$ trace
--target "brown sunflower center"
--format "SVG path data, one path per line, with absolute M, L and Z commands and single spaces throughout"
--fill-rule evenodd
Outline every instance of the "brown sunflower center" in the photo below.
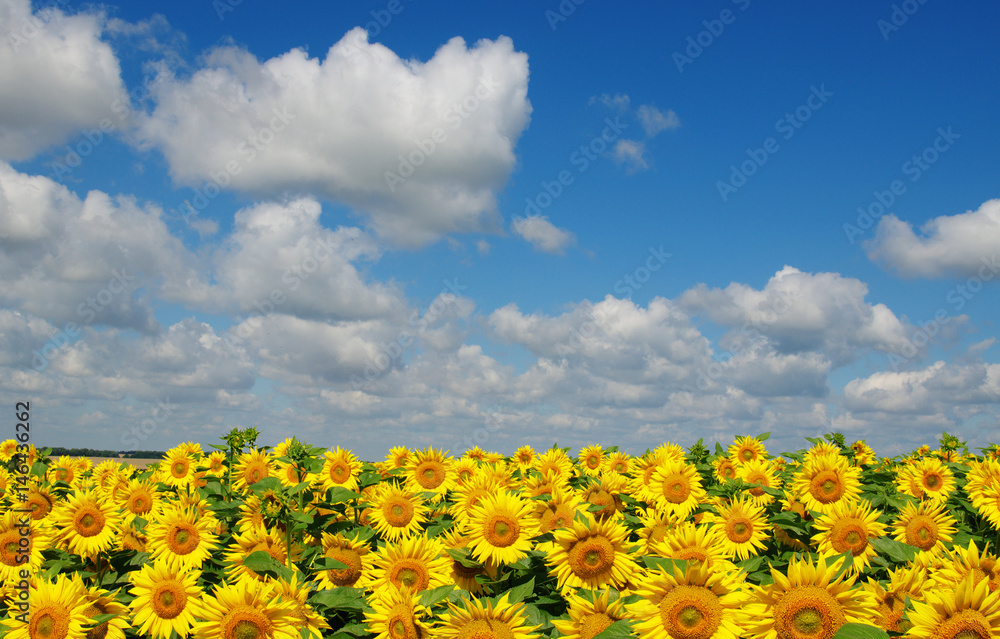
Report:
M 732 542 L 737 543 L 743 543 L 747 542 L 752 538 L 754 531 L 753 522 L 747 517 L 740 515 L 730 516 L 726 523 L 725 530 L 727 538 Z
M 244 477 L 245 481 L 248 485 L 252 485 L 267 477 L 269 474 L 268 468 L 263 464 L 259 462 L 251 462 L 244 470 Z
M 810 493 L 815 499 L 821 503 L 826 504 L 838 501 L 845 494 L 845 487 L 841 477 L 835 470 L 823 470 L 818 473 L 811 479 L 809 489 Z
M 93 628 L 87 630 L 86 639 L 104 639 L 107 634 L 110 623 L 106 621 Z M 92 602 L 82 613 L 88 618 L 107 613 L 106 607 L 97 602 Z
M 995 636 L 991 631 L 991 625 L 980 611 L 972 609 L 966 609 L 953 615 L 939 625 L 934 634 L 932 639 L 988 639 Z
M 856 557 L 864 553 L 868 545 L 868 533 L 864 522 L 857 518 L 850 517 L 839 519 L 830 530 L 831 543 L 838 553 L 850 551 Z
M 487 521 L 484 532 L 484 537 L 489 544 L 495 547 L 507 547 L 513 545 L 518 539 L 520 532 L 520 527 L 516 519 L 504 514 L 495 514 Z
M 760 485 L 749 489 L 750 494 L 756 497 L 762 497 L 765 493 L 764 487 L 769 487 L 770 485 L 768 478 L 762 472 L 749 473 L 744 481 L 751 484 L 758 484 Z
M 160 583 L 155 589 L 151 598 L 154 613 L 162 619 L 173 619 L 180 615 L 185 609 L 187 602 L 187 594 L 182 583 L 175 580 Z
M 414 622 L 413 614 L 408 607 L 402 604 L 397 604 L 390 610 L 386 625 L 390 639 L 416 639 L 420 636 Z
M 661 621 L 668 634 L 675 639 L 708 639 L 715 634 L 722 620 L 723 608 L 717 597 L 708 589 L 700 586 L 682 585 L 671 590 L 661 601 L 659 607 Z
M 330 479 L 337 483 L 342 483 L 351 477 L 351 473 L 350 468 L 342 462 L 337 462 L 332 464 L 329 473 Z
M 127 504 L 129 509 L 133 514 L 140 515 L 146 514 L 151 510 L 152 500 L 150 496 L 146 493 L 142 492 L 131 495 Z
M 594 613 L 585 615 L 580 619 L 580 631 L 579 635 L 580 639 L 591 639 L 606 629 L 615 621 L 605 613 Z
M 732 463 L 727 460 L 721 464 L 718 471 L 720 476 L 725 480 L 735 479 L 737 474 L 735 468 Z
M 408 499 L 397 498 L 385 503 L 382 509 L 383 515 L 387 523 L 392 527 L 403 528 L 408 526 L 414 517 L 414 508 Z
M 662 493 L 665 499 L 670 503 L 679 504 L 685 502 L 691 494 L 690 480 L 684 475 L 680 473 L 672 473 L 663 479 L 662 486 Z
M 589 469 L 594 470 L 600 467 L 601 463 L 601 457 L 595 454 L 590 454 L 586 459 L 586 465 Z
M 924 481 L 923 483 L 925 488 L 934 491 L 939 490 L 943 485 L 943 478 L 939 473 L 933 472 L 929 472 L 924 477 Z
M 675 558 L 684 560 L 691 566 L 696 567 L 700 566 L 708 562 L 709 558 L 709 554 L 705 549 L 697 547 L 691 547 L 678 550 L 673 553 Z
M 91 537 L 101 533 L 105 525 L 105 518 L 103 512 L 92 506 L 84 506 L 76 515 L 74 521 L 74 526 L 78 534 L 83 537 Z
M 756 458 L 756 454 L 753 450 L 748 448 L 744 448 L 740 453 L 740 458 L 745 462 L 752 461 Z
M 173 525 L 169 531 L 166 538 L 167 546 L 172 553 L 179 555 L 186 555 L 194 551 L 199 546 L 200 536 L 198 529 L 193 525 L 187 522 L 180 522 Z
M 508 625 L 499 620 L 493 619 L 475 619 L 466 623 L 459 631 L 457 635 L 457 639 L 515 639 L 516 636 Z
M 31 512 L 31 518 L 37 521 L 45 518 L 52 509 L 53 503 L 43 495 L 39 493 L 29 493 L 27 501 L 25 505 Z
M 359 552 L 349 548 L 332 548 L 327 551 L 326 556 L 330 558 L 345 564 L 346 567 L 341 569 L 332 569 L 326 572 L 329 580 L 338 586 L 352 586 L 361 577 L 362 563 Z
M 399 561 L 391 567 L 388 577 L 390 582 L 398 588 L 405 585 L 415 592 L 425 590 L 429 582 L 429 577 L 427 569 L 422 563 L 408 559 L 404 559 Z
M 69 616 L 66 610 L 62 605 L 53 603 L 42 606 L 39 610 L 35 611 L 30 618 L 29 627 L 29 636 L 33 639 L 64 639 L 69 633 Z
M 441 463 L 433 460 L 428 460 L 419 464 L 416 469 L 415 476 L 417 482 L 425 489 L 432 490 L 438 488 L 445 480 L 445 468 Z
M 272 625 L 270 619 L 258 609 L 245 604 L 240 604 L 228 612 L 221 622 L 222 632 L 222 639 L 264 639 L 272 636 Z
M 0 562 L 8 566 L 15 566 L 19 565 L 18 552 L 18 545 L 21 537 L 17 531 L 12 529 L 0 535 Z
M 798 586 L 783 595 L 774 607 L 774 625 L 779 637 L 786 637 L 790 639 L 830 639 L 845 622 L 846 618 L 842 607 L 825 588 L 817 586 Z
M 601 534 L 576 541 L 570 549 L 568 555 L 568 562 L 571 569 L 582 580 L 596 579 L 603 581 L 610 575 L 614 564 L 615 550 L 611 542 Z
M 938 541 L 938 527 L 936 522 L 931 517 L 924 515 L 915 515 L 905 526 L 905 533 L 906 543 L 926 551 L 934 547 Z
M 188 473 L 189 464 L 185 461 L 182 460 L 174 462 L 171 466 L 171 473 L 173 477 L 179 479 L 184 478 Z

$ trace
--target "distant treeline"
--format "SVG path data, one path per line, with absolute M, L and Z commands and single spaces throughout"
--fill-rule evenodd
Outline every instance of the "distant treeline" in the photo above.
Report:
M 122 451 L 104 450 L 84 448 L 72 448 L 52 447 L 50 456 L 54 457 L 59 456 L 102 457 L 117 458 L 120 454 L 125 458 L 156 459 L 162 458 L 166 454 L 162 451 L 142 450 Z

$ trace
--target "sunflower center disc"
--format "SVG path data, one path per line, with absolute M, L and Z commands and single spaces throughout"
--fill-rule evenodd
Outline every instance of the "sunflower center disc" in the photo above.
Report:
M 198 547 L 199 537 L 198 531 L 188 524 L 182 524 L 173 530 L 172 538 L 169 544 L 170 549 L 173 553 L 181 555 L 186 555 L 190 553 Z
M 936 545 L 937 539 L 936 525 L 929 517 L 922 515 L 918 515 L 911 520 L 905 527 L 905 536 L 908 543 L 923 550 L 928 550 Z
M 83 537 L 90 537 L 98 534 L 103 530 L 105 522 L 103 514 L 96 510 L 88 509 L 78 516 L 76 523 L 77 532 Z
M 516 522 L 510 519 L 498 517 L 493 523 L 487 540 L 492 545 L 498 547 L 506 547 L 511 545 L 517 541 L 519 531 L 519 527 Z
M 44 610 L 41 613 L 36 615 L 37 621 L 33 618 L 31 622 L 31 629 L 30 636 L 42 639 L 61 639 L 66 636 L 68 629 L 68 620 L 62 618 L 66 615 L 60 615 L 58 611 L 51 612 Z
M 667 501 L 671 503 L 678 504 L 685 502 L 690 494 L 690 489 L 687 478 L 679 475 L 672 475 L 663 482 L 663 494 Z
M 590 579 L 602 576 L 611 570 L 614 562 L 614 548 L 610 542 L 602 536 L 596 536 L 578 542 L 573 545 L 568 553 L 570 567 L 575 574 L 582 579 Z
M 183 612 L 186 606 L 187 595 L 182 586 L 179 582 L 169 582 L 159 586 L 154 593 L 152 598 L 154 611 L 156 615 L 162 619 L 171 619 L 175 618 Z
M 737 543 L 744 543 L 750 540 L 753 534 L 753 527 L 749 520 L 745 519 L 735 519 L 730 521 L 730 524 L 727 530 L 730 541 Z
M 339 586 L 351 586 L 360 578 L 362 565 L 361 559 L 357 552 L 349 549 L 332 549 L 327 556 L 346 565 L 346 568 L 338 569 L 332 569 L 328 571 L 328 577 L 333 583 Z
M 175 478 L 180 478 L 186 475 L 187 469 L 187 465 L 182 462 L 176 462 L 172 467 L 172 472 Z
M 259 639 L 262 635 L 261 630 L 254 622 L 247 620 L 240 620 L 235 626 L 233 633 L 233 639 Z
M 700 586 L 685 585 L 674 588 L 659 604 L 661 622 L 669 635 L 675 639 L 708 639 L 714 635 L 721 624 L 723 611 L 722 606 L 716 595 L 706 588 Z
M 825 588 L 818 586 L 798 586 L 783 595 L 774 608 L 774 625 L 779 637 L 786 637 L 790 639 L 830 639 L 846 621 L 842 607 Z
M 940 477 L 936 474 L 929 474 L 925 479 L 925 486 L 930 489 L 934 490 L 938 489 L 942 482 Z
M 748 449 L 744 449 L 741 454 L 741 458 L 745 461 L 750 461 L 754 459 L 754 452 Z
M 516 639 L 515 635 L 507 625 L 497 620 L 491 619 L 477 619 L 469 622 L 463 626 L 457 635 L 458 639 Z
M 810 493 L 816 500 L 824 504 L 832 503 L 840 499 L 844 493 L 844 487 L 838 474 L 832 470 L 824 470 L 817 474 L 812 480 L 810 484 Z
M 966 609 L 950 617 L 940 625 L 935 634 L 935 639 L 988 639 L 994 636 L 991 632 L 990 624 L 980 611 L 972 609 Z
M 585 615 L 580 621 L 580 639 L 591 639 L 611 625 L 613 621 L 606 613 L 597 613 Z

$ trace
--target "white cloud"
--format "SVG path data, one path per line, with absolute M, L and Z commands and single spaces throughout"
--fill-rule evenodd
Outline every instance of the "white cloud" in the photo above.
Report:
M 921 237 L 914 233 L 912 225 L 888 214 L 881 219 L 874 239 L 865 244 L 868 257 L 889 267 L 908 277 L 944 277 L 952 275 L 978 277 L 984 280 L 995 279 L 1000 271 L 1000 198 L 984 202 L 977 210 L 951 216 L 942 216 L 932 219 L 921 227 Z
M 545 215 L 536 217 L 515 217 L 512 223 L 513 232 L 533 245 L 535 249 L 546 253 L 563 254 L 567 248 L 575 243 L 575 235 L 571 232 L 560 228 L 550 223 Z
M 643 104 L 637 110 L 636 115 L 648 137 L 651 138 L 666 130 L 679 128 L 680 121 L 677 115 L 673 110 L 668 110 L 665 114 L 654 106 Z
M 299 48 L 261 63 L 247 52 L 233 47 L 214 48 L 205 58 L 205 67 L 186 79 L 168 78 L 155 87 L 156 109 L 142 122 L 138 136 L 143 146 L 162 149 L 175 181 L 195 186 L 214 177 L 231 188 L 263 196 L 292 192 L 311 192 L 348 204 L 367 217 L 379 235 L 402 245 L 420 246 L 452 232 L 495 231 L 501 227 L 495 197 L 516 164 L 514 145 L 528 124 L 531 108 L 527 98 L 528 63 L 526 54 L 515 51 L 509 37 L 481 41 L 469 49 L 461 38 L 451 39 L 429 61 L 403 60 L 381 44 L 368 44 L 364 30 L 357 28 L 332 47 L 323 60 L 310 58 Z
M 105 17 L 92 13 L 66 14 L 51 6 L 33 13 L 29 0 L 0 0 L 0 33 L 5 34 L 0 50 L 0 150 L 0 159 L 25 160 L 86 130 L 97 128 L 102 119 L 112 117 L 114 100 L 127 100 L 117 59 L 109 44 L 101 40 Z
M 645 151 L 645 143 L 627 139 L 619 139 L 616 143 L 613 150 L 613 157 L 617 163 L 626 165 L 629 172 L 635 172 L 648 169 L 649 165 L 644 157 Z

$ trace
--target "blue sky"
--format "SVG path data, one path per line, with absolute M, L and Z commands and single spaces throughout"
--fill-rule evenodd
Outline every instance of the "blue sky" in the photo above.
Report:
M 891 456 L 955 431 L 976 446 L 999 440 L 1000 367 L 996 351 L 1000 233 L 997 54 L 989 30 L 1000 12 L 994 5 L 952 7 L 935 1 L 773 7 L 751 0 L 691 6 L 621 6 L 595 0 L 475 6 L 411 1 L 279 6 L 247 1 L 104 4 L 0 2 L 0 327 L 0 395 L 6 403 L 33 402 L 36 444 L 161 450 L 187 439 L 209 443 L 233 426 L 259 425 L 265 445 L 293 435 L 319 445 L 351 447 L 366 459 L 380 458 L 393 443 L 461 451 L 474 444 L 507 452 L 521 446 L 617 444 L 636 454 L 667 440 L 686 445 L 770 431 L 775 449 L 801 448 L 804 438 L 837 429 Z

